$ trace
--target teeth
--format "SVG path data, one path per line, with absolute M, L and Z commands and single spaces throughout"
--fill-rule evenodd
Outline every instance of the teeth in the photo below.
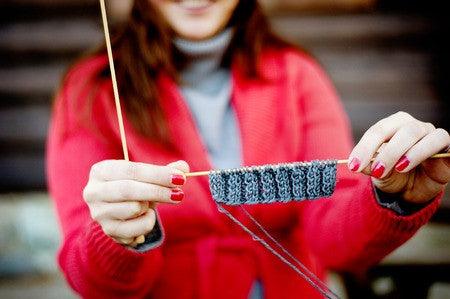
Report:
M 182 7 L 189 9 L 195 9 L 202 8 L 209 5 L 211 1 L 207 0 L 184 0 L 180 3 Z

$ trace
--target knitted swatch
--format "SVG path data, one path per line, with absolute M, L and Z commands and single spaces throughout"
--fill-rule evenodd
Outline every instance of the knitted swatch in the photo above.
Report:
M 333 160 L 327 160 L 325 161 L 314 161 L 306 163 L 299 162 L 287 164 L 256 166 L 224 170 L 218 170 L 212 171 L 209 175 L 210 188 L 213 199 L 218 203 L 230 205 L 266 203 L 297 201 L 331 196 L 334 191 L 336 181 L 337 161 Z

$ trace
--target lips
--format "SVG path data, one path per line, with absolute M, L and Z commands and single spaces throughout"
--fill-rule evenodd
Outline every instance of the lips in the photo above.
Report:
M 207 0 L 183 0 L 178 2 L 179 4 L 182 8 L 192 12 L 200 12 L 207 9 L 208 8 L 213 4 L 213 1 Z

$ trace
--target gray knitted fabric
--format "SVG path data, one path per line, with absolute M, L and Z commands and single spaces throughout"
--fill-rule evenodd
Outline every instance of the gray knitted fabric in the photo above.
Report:
M 314 161 L 307 163 L 293 163 L 287 164 L 269 165 L 222 170 L 212 171 L 209 176 L 210 189 L 212 196 L 217 203 L 232 205 L 265 203 L 297 201 L 308 199 L 313 199 L 331 196 L 334 191 L 336 180 L 337 163 L 334 159 L 324 161 Z

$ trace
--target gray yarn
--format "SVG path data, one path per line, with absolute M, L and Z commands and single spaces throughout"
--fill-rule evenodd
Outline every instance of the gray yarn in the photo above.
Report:
M 292 196 L 291 189 L 289 183 L 290 182 L 289 169 L 287 166 L 282 165 L 282 166 L 274 168 L 275 175 L 275 179 L 277 183 L 277 188 L 279 196 L 278 196 L 280 201 L 282 202 L 286 202 L 290 201 L 293 195 Z
M 340 299 L 338 295 L 333 292 L 316 276 L 311 272 L 285 249 L 280 243 L 275 241 L 278 247 L 281 247 L 282 252 L 287 255 L 285 256 L 274 248 L 266 241 L 260 237 L 246 226 L 221 205 L 217 204 L 218 210 L 225 215 L 236 224 L 243 230 L 251 236 L 253 240 L 258 242 L 274 255 L 282 262 L 288 266 L 307 282 L 316 290 L 327 299 Z M 266 230 L 263 230 L 263 233 L 271 239 L 272 241 L 275 240 Z M 252 216 L 251 218 L 252 222 L 254 222 L 259 227 L 263 227 Z M 299 263 L 300 268 L 295 265 L 295 264 L 288 260 L 290 258 L 294 260 L 294 262 Z M 246 214 L 249 215 L 248 211 Z
M 221 202 L 221 199 L 225 199 L 226 197 L 226 181 L 224 176 L 217 175 L 211 176 L 210 174 L 209 178 L 210 186 L 214 186 L 214 188 L 210 188 L 212 196 L 216 201 L 217 202 Z
M 257 228 L 285 254 L 285 256 L 289 258 L 297 264 L 298 264 L 299 270 L 303 271 L 305 275 L 309 277 L 309 280 L 307 280 L 312 286 L 318 290 L 321 289 L 326 293 L 328 293 L 326 296 L 329 298 L 333 298 L 333 296 L 338 299 L 340 297 L 330 289 L 329 289 L 327 285 L 322 281 L 312 272 L 299 260 L 294 256 L 279 242 L 247 211 L 244 206 L 241 205 L 239 206 L 246 216 L 255 224 Z M 275 250 L 274 248 L 271 249 Z
M 242 174 L 240 173 L 233 173 L 228 176 L 227 184 L 228 198 L 230 201 L 238 205 L 243 197 L 242 194 Z
M 335 163 L 324 168 L 322 175 L 322 194 L 326 196 L 328 194 L 332 195 L 335 189 L 336 183 L 337 164 Z
M 262 188 L 262 203 L 267 203 L 274 202 L 276 199 L 275 180 L 272 172 L 271 169 L 267 168 L 266 169 L 262 169 L 260 172 Z
M 231 205 L 282 202 L 299 201 L 307 199 L 313 199 L 331 196 L 334 191 L 336 181 L 337 161 L 333 160 L 327 160 L 325 161 L 314 161 L 307 163 L 295 163 L 238 168 L 234 169 L 212 171 L 209 176 L 210 187 L 212 196 L 216 202 Z
M 306 186 L 303 182 L 307 181 L 306 180 L 307 167 L 302 165 L 299 165 L 299 166 L 292 169 L 291 177 L 292 183 L 292 190 L 294 198 L 306 198 L 307 196 L 306 190 Z
M 319 164 L 315 161 L 313 161 L 307 171 L 307 175 L 306 176 L 307 178 L 306 182 L 307 196 L 309 199 L 313 199 L 317 198 L 321 196 L 321 178 L 320 173 L 321 169 Z
M 259 181 L 258 177 L 255 173 L 251 172 L 245 172 L 244 175 L 244 197 L 248 203 L 258 203 L 260 197 L 259 192 Z

